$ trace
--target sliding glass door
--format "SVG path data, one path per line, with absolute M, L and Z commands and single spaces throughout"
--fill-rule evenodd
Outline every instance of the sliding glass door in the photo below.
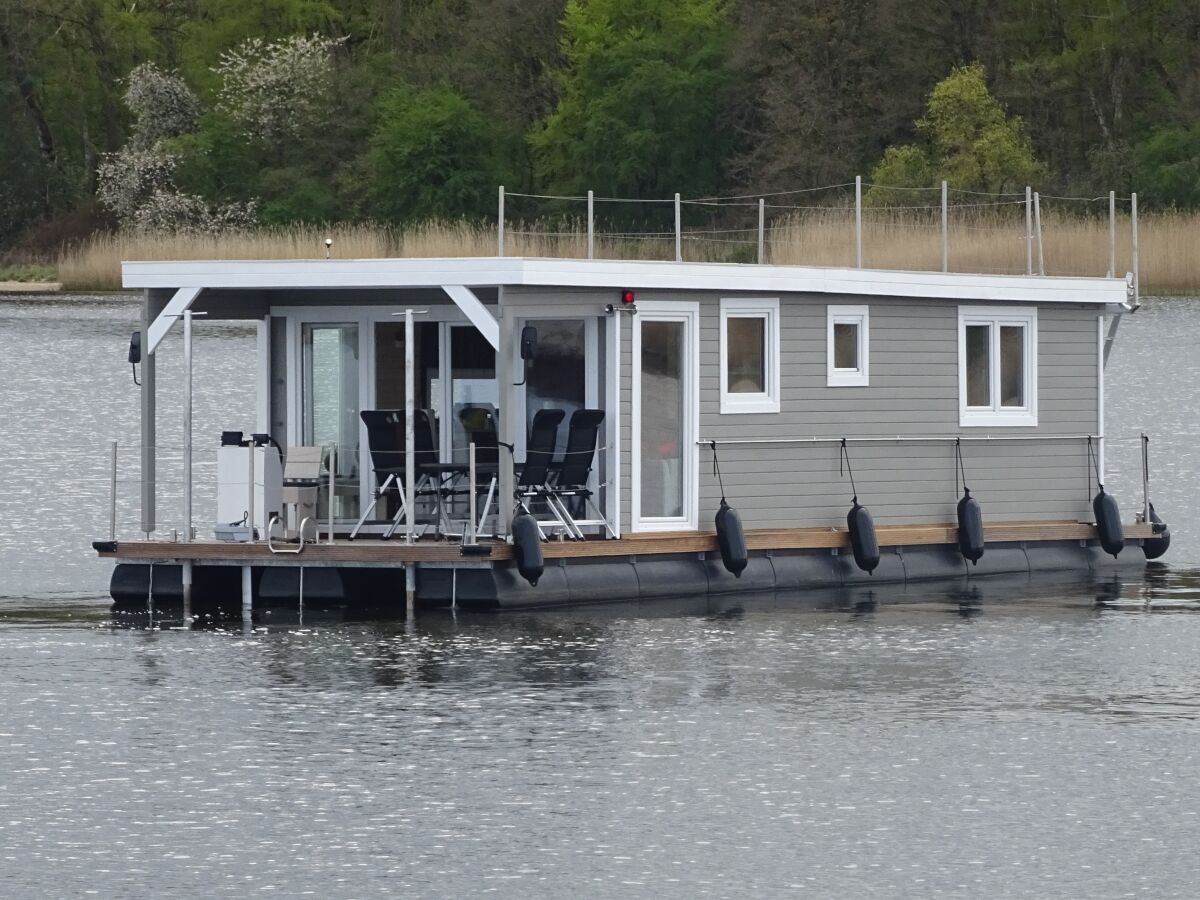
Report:
M 359 327 L 357 323 L 310 323 L 301 325 L 302 391 L 302 443 L 308 446 L 336 447 L 336 496 L 334 515 L 341 519 L 357 518 L 359 507 L 359 422 L 360 400 L 359 357 Z

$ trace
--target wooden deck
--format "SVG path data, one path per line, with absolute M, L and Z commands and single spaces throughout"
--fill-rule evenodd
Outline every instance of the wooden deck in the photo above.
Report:
M 440 564 L 500 561 L 513 558 L 512 546 L 496 541 L 482 542 L 489 552 L 479 555 L 463 555 L 459 542 L 424 539 L 408 546 L 401 537 L 386 541 L 360 537 L 355 542 L 337 538 L 333 543 L 306 544 L 302 553 L 273 553 L 265 542 L 250 544 L 202 540 L 189 543 L 161 541 L 120 541 L 113 552 L 100 551 L 100 557 L 126 561 L 191 561 L 210 564 L 273 564 L 401 566 L 410 562 Z M 551 541 L 542 546 L 545 559 L 587 558 L 717 551 L 716 535 L 711 532 L 666 532 L 625 536 L 619 540 Z M 1089 523 L 1056 521 L 1052 522 L 1000 522 L 984 527 L 987 543 L 1095 540 L 1096 528 Z M 849 544 L 845 528 L 747 529 L 746 538 L 749 550 L 847 548 Z M 876 526 L 879 546 L 883 547 L 953 544 L 957 541 L 957 527 L 953 524 Z M 1124 524 L 1126 538 L 1152 538 L 1151 526 L 1141 522 Z

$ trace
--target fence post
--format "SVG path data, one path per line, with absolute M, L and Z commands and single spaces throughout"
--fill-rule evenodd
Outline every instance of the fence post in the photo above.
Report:
M 942 262 L 942 272 L 948 272 L 948 188 L 947 181 L 943 180 L 941 183 L 941 240 Z
M 1115 219 L 1115 191 L 1109 191 L 1109 258 L 1108 275 L 1110 278 L 1116 276 L 1116 242 Z
M 1134 306 L 1140 305 L 1139 249 L 1137 192 L 1133 192 L 1131 196 L 1131 262 L 1133 278 Z
M 759 264 L 765 263 L 765 199 L 760 198 L 758 205 L 758 239 L 757 260 Z
M 500 185 L 498 191 L 498 257 L 505 257 L 505 189 L 503 185 Z
M 856 175 L 855 180 L 855 251 L 856 267 L 861 269 L 863 265 L 862 238 L 862 179 L 861 175 Z
M 590 189 L 587 192 L 587 259 L 594 259 L 594 191 Z
M 1032 275 L 1032 194 L 1031 187 L 1027 185 L 1025 193 L 1026 243 L 1026 275 Z
M 1034 192 L 1034 208 L 1035 226 L 1037 238 L 1037 244 L 1038 266 L 1039 275 L 1045 276 L 1043 238 L 1042 225 L 1040 213 L 1040 192 Z
M 677 262 L 682 261 L 681 208 L 680 193 L 675 193 L 674 198 L 675 228 L 675 258 Z

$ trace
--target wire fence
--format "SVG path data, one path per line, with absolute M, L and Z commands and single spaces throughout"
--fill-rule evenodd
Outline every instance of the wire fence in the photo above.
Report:
M 945 181 L 938 187 L 897 187 L 866 182 L 860 176 L 853 181 L 757 194 L 659 198 L 618 198 L 594 194 L 551 195 L 498 190 L 497 254 L 586 258 L 841 266 L 864 268 L 1035 275 L 1131 276 L 1135 299 L 1139 287 L 1137 195 L 1082 197 L 1045 194 L 1032 190 L 993 193 L 952 188 Z

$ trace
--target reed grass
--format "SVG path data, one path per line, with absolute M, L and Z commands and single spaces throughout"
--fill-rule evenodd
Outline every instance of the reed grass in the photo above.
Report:
M 402 229 L 365 224 L 325 228 L 302 226 L 218 235 L 105 233 L 62 253 L 57 262 L 58 278 L 68 290 L 119 290 L 121 260 L 252 259 L 322 258 L 326 236 L 332 239 L 335 258 L 492 256 L 497 252 L 496 226 L 463 222 L 434 222 Z M 981 211 L 952 209 L 949 222 L 949 270 L 959 272 L 1024 274 L 1026 243 L 1023 207 L 1015 205 Z M 1139 232 L 1142 294 L 1200 293 L 1200 214 L 1169 212 L 1141 217 Z M 767 223 L 766 242 L 767 262 L 804 265 L 851 266 L 855 263 L 853 210 L 831 208 L 794 213 Z M 863 255 L 866 268 L 913 270 L 941 269 L 940 220 L 928 211 L 866 209 L 863 218 Z M 1108 218 L 1084 217 L 1044 208 L 1042 254 L 1047 275 L 1105 275 L 1109 269 Z M 586 256 L 586 235 L 582 222 L 509 223 L 505 235 L 505 255 L 576 258 Z M 753 262 L 757 259 L 757 232 L 753 223 L 687 226 L 683 242 L 683 259 L 694 261 Z M 596 257 L 628 259 L 674 259 L 674 237 L 660 232 L 638 237 L 623 231 L 622 236 L 596 235 Z M 1116 274 L 1122 275 L 1131 268 L 1129 220 L 1125 217 L 1117 220 Z M 1033 249 L 1033 270 L 1040 271 L 1036 243 Z

